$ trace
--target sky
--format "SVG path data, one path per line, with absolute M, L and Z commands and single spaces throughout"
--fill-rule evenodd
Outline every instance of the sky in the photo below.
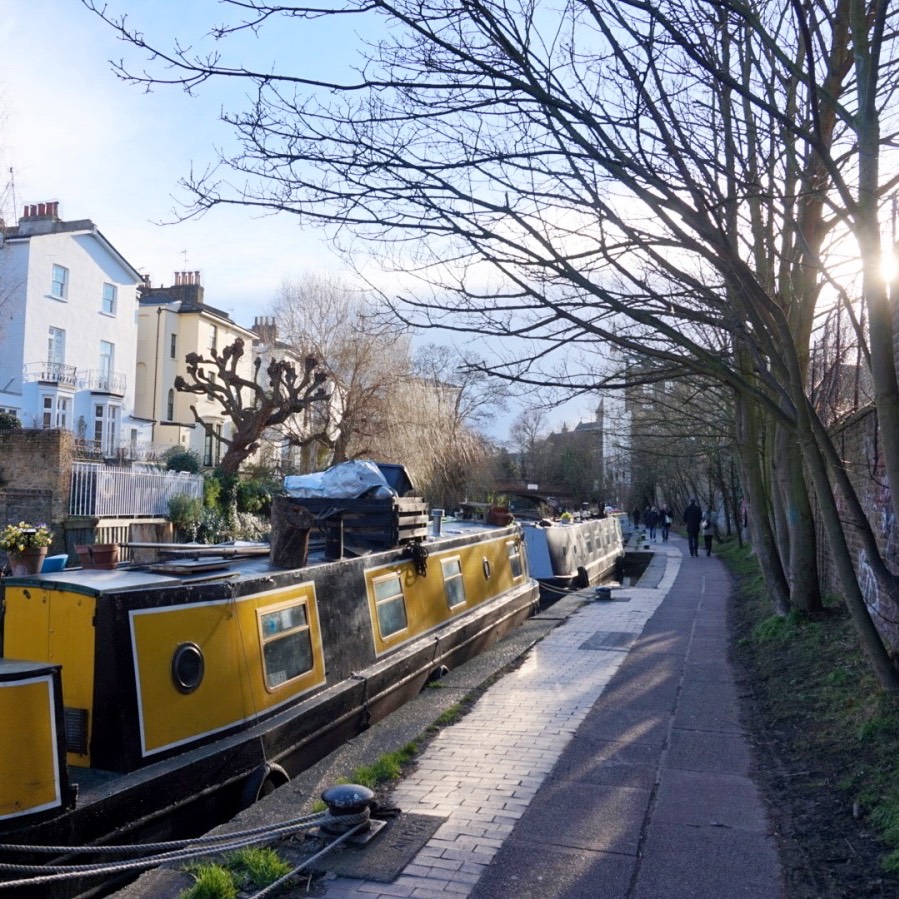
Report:
M 57 200 L 63 220 L 91 219 L 123 256 L 155 286 L 173 283 L 175 271 L 200 271 L 206 302 L 227 312 L 240 325 L 251 326 L 256 316 L 265 315 L 282 281 L 308 274 L 341 274 L 346 270 L 322 231 L 302 227 L 291 215 L 263 215 L 239 208 L 217 209 L 197 220 L 172 224 L 185 197 L 178 180 L 214 161 L 216 147 L 227 149 L 232 134 L 218 118 L 222 108 L 242 107 L 243 88 L 238 82 L 208 85 L 192 97 L 177 87 L 160 87 L 149 93 L 116 77 L 108 61 L 122 59 L 139 67 L 142 54 L 119 40 L 113 31 L 76 0 L 2 0 L 0 22 L 0 217 L 14 223 L 25 205 Z M 227 45 L 228 51 L 261 67 L 297 57 L 323 75 L 349 62 L 360 40 L 349 27 L 321 23 L 298 29 L 265 29 L 262 41 L 249 35 Z M 174 33 L 195 47 L 213 46 L 206 35 L 226 14 L 214 0 L 108 0 L 110 9 L 124 10 L 149 40 L 158 37 L 165 46 Z M 592 418 L 595 400 L 567 404 L 549 415 L 548 422 L 554 428 Z M 492 436 L 503 439 L 516 409 L 498 418 Z M 421 341 L 434 342 L 433 333 Z

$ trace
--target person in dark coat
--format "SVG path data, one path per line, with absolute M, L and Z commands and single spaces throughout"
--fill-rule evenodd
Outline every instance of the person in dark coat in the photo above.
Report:
M 700 526 L 702 519 L 702 512 L 696 498 L 691 498 L 690 502 L 685 510 L 683 514 L 683 519 L 687 532 L 690 555 L 694 557 L 698 557 L 698 550 Z
M 647 527 L 649 534 L 649 540 L 656 541 L 656 530 L 658 522 L 658 512 L 655 506 L 654 506 L 647 509 L 644 513 L 644 521 Z

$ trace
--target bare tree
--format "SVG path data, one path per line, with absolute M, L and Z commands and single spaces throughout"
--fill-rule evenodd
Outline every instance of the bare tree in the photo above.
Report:
M 362 17 L 387 26 L 353 79 L 324 85 L 309 74 L 224 67 L 217 58 L 151 48 L 124 22 L 98 10 L 122 35 L 168 66 L 163 75 L 119 72 L 140 83 L 168 80 L 193 90 L 216 76 L 248 79 L 257 89 L 250 109 L 224 115 L 243 142 L 242 150 L 220 162 L 240 175 L 234 186 L 220 170 L 187 179 L 195 214 L 229 203 L 281 210 L 340 226 L 393 247 L 399 268 L 420 278 L 395 309 L 409 323 L 509 338 L 509 356 L 482 369 L 522 385 L 558 384 L 576 392 L 600 386 L 596 344 L 606 342 L 720 383 L 734 393 L 738 449 L 758 547 L 777 609 L 786 608 L 808 569 L 809 491 L 814 492 L 849 610 L 881 684 L 899 691 L 899 679 L 866 608 L 840 517 L 861 541 L 879 587 L 899 611 L 899 593 L 839 455 L 807 396 L 808 346 L 814 311 L 826 290 L 852 312 L 851 297 L 839 267 L 850 239 L 858 249 L 870 341 L 866 349 L 874 383 L 888 476 L 899 484 L 899 392 L 892 350 L 892 321 L 880 269 L 879 207 L 895 180 L 879 170 L 880 151 L 895 139 L 891 101 L 899 69 L 888 1 L 838 0 L 806 5 L 790 0 L 658 0 L 575 0 L 561 8 L 480 0 L 327 4 L 317 7 L 242 0 L 231 5 L 245 17 L 216 30 L 218 38 L 282 18 L 305 25 L 328 13 Z M 775 491 L 770 462 L 780 459 Z
M 328 400 L 325 384 L 327 376 L 319 367 L 315 357 L 307 357 L 302 371 L 298 372 L 291 362 L 272 359 L 266 369 L 268 385 L 259 382 L 260 359 L 256 360 L 253 380 L 242 377 L 238 372 L 238 364 L 244 353 L 244 343 L 240 337 L 219 352 L 210 348 L 208 358 L 193 352 L 186 356 L 188 379 L 178 376 L 175 381 L 175 390 L 205 397 L 218 404 L 233 423 L 232 436 L 220 435 L 214 426 L 205 422 L 198 413 L 196 406 L 190 406 L 196 421 L 215 440 L 219 440 L 227 448 L 218 466 L 226 474 L 236 474 L 240 467 L 259 447 L 259 441 L 267 429 L 274 427 L 303 412 L 311 405 Z
M 317 428 L 319 439 L 331 449 L 333 464 L 371 454 L 376 435 L 389 414 L 390 393 L 393 385 L 407 377 L 411 366 L 408 338 L 405 329 L 384 321 L 371 299 L 354 291 L 337 279 L 313 276 L 284 282 L 272 308 L 282 338 L 302 353 L 308 353 L 318 359 L 336 391 L 329 422 L 320 422 Z

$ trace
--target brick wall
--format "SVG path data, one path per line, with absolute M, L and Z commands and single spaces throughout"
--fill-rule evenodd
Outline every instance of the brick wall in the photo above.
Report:
M 54 543 L 51 551 L 63 551 L 63 522 L 67 516 L 74 444 L 74 434 L 64 430 L 43 430 L 22 429 L 0 432 L 0 526 L 10 522 L 46 523 L 54 530 Z
M 877 539 L 880 550 L 888 566 L 893 573 L 899 574 L 899 528 L 892 509 L 890 487 L 884 468 L 876 414 L 872 406 L 858 412 L 832 432 L 840 457 L 846 461 L 851 480 Z M 860 584 L 876 625 L 893 651 L 899 651 L 899 612 L 885 596 L 881 595 L 868 563 L 866 553 L 852 528 L 844 528 Z M 827 549 L 826 537 L 818 524 L 819 568 L 823 572 L 824 589 L 837 594 L 841 590 Z M 838 493 L 837 498 L 838 508 L 842 511 L 844 503 Z

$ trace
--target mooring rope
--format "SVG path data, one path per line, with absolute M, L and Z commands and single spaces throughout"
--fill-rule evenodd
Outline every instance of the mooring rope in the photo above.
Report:
M 353 834 L 370 819 L 367 810 L 361 814 L 334 816 L 323 812 L 275 825 L 235 833 L 166 844 L 138 844 L 129 848 L 141 851 L 148 847 L 168 845 L 184 847 L 137 859 L 119 862 L 77 865 L 24 865 L 0 864 L 0 871 L 23 874 L 30 872 L 33 876 L 0 882 L 0 889 L 34 886 L 87 876 L 115 875 L 128 871 L 142 870 L 169 863 L 182 861 L 201 856 L 226 852 L 265 842 L 303 830 L 333 822 L 343 826 L 355 824 Z M 107 851 L 116 847 L 90 847 L 90 851 Z M 331 845 L 336 845 L 351 834 L 345 833 Z M 17 846 L 20 851 L 31 847 Z M 68 852 L 75 851 L 68 847 L 63 847 Z

